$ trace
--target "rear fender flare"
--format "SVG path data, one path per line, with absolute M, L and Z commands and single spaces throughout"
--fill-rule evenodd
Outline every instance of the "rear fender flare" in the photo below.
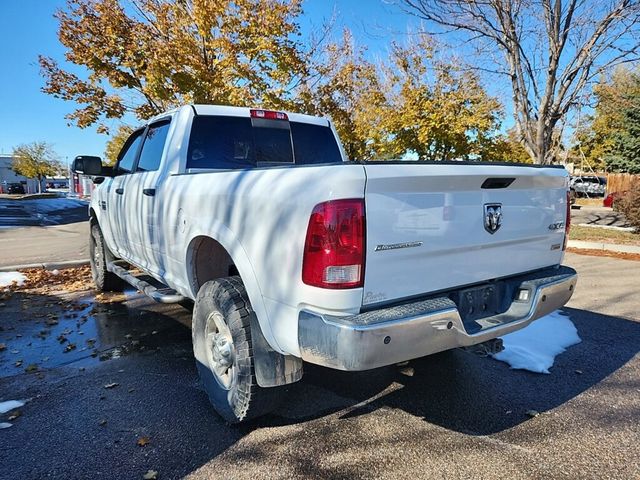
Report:
M 272 331 L 267 311 L 259 285 L 252 265 L 245 250 L 232 232 L 225 226 L 221 224 L 213 224 L 206 229 L 196 229 L 189 234 L 188 245 L 185 263 L 187 270 L 186 278 L 191 279 L 191 261 L 195 239 L 199 237 L 208 237 L 216 241 L 224 248 L 231 258 L 241 278 L 263 334 L 268 344 L 277 352 L 283 353 Z M 196 298 L 198 285 L 189 280 L 189 286 L 192 298 Z

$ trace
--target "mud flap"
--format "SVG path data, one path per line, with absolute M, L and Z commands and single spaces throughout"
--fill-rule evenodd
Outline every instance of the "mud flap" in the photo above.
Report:
M 258 385 L 263 388 L 280 386 L 296 382 L 302 378 L 303 372 L 303 362 L 300 358 L 289 355 L 284 355 L 272 349 L 264 337 L 257 319 L 255 315 L 251 315 L 251 333 L 255 374 Z

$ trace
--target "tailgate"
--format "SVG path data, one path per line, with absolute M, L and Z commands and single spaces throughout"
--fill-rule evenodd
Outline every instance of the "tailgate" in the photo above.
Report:
M 367 243 L 363 305 L 367 305 L 391 301 L 485 281 L 558 264 L 562 261 L 568 173 L 562 168 L 543 168 L 515 166 L 472 164 L 409 164 L 408 163 L 369 164 L 365 166 L 367 179 L 365 188 Z

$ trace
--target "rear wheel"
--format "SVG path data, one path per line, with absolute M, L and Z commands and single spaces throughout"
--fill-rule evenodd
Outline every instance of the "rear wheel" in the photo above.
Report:
M 122 291 L 124 287 L 124 281 L 113 273 L 107 270 L 107 263 L 113 261 L 114 257 L 106 245 L 99 224 L 95 223 L 91 225 L 90 242 L 90 262 L 93 280 L 96 286 L 99 291 Z
M 254 314 L 243 284 L 239 277 L 227 277 L 206 282 L 200 289 L 195 302 L 192 329 L 193 345 L 198 371 L 213 407 L 224 419 L 231 423 L 239 423 L 267 414 L 275 408 L 283 397 L 285 387 L 277 387 L 263 388 L 258 386 L 255 375 L 251 330 L 251 319 Z

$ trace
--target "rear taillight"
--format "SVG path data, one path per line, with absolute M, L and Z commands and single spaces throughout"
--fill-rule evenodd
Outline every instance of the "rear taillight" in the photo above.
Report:
M 565 230 L 565 234 L 563 246 L 563 250 L 566 250 L 569 235 L 570 231 L 571 221 L 571 212 L 570 193 L 571 192 L 567 191 L 566 198 L 566 207 Z
M 363 199 L 345 199 L 325 202 L 315 206 L 311 214 L 308 226 L 304 250 L 302 273 L 302 279 L 305 284 L 323 288 L 336 289 L 355 288 L 363 286 L 365 256 L 365 211 Z

